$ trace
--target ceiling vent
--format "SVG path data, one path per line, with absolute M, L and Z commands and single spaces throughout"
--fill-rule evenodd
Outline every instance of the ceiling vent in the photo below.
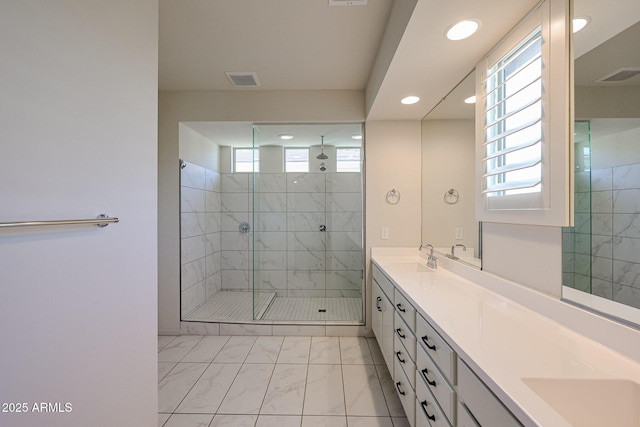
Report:
M 356 6 L 367 5 L 367 0 L 329 0 L 329 6 Z
M 260 85 L 256 72 L 224 72 L 235 87 L 241 87 L 245 88 L 252 87 L 259 87 Z
M 640 68 L 625 67 L 617 70 L 595 81 L 602 82 L 608 83 L 621 82 L 628 80 L 640 74 Z

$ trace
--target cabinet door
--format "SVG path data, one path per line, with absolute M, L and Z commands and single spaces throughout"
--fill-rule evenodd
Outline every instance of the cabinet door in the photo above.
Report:
M 388 368 L 391 373 L 393 372 L 394 336 L 394 309 L 392 304 L 387 297 L 378 283 L 374 279 L 373 283 L 372 302 L 372 329 L 382 353 Z
M 394 362 L 394 336 L 395 332 L 394 327 L 394 317 L 395 313 L 393 304 L 383 293 L 381 305 L 383 314 L 382 323 L 382 335 L 383 337 L 381 349 L 390 372 L 393 373 L 392 367 Z

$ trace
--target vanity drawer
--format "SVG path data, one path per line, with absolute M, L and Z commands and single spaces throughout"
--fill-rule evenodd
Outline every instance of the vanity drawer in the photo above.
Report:
M 456 393 L 442 374 L 435 366 L 433 362 L 421 347 L 417 349 L 416 374 L 416 382 L 422 382 L 431 392 L 445 415 L 452 425 L 456 425 Z
M 386 277 L 378 267 L 374 264 L 372 267 L 373 273 L 373 278 L 378 284 L 386 295 L 391 301 L 393 304 L 394 296 L 394 292 L 395 288 L 391 281 Z
M 416 365 L 414 361 L 410 358 L 407 351 L 404 346 L 401 342 L 399 337 L 396 335 L 394 339 L 395 344 L 394 347 L 394 354 L 396 366 L 400 366 L 403 370 L 413 389 L 415 389 Z
M 412 331 L 415 331 L 415 323 L 416 313 L 415 309 L 411 303 L 406 299 L 402 293 L 395 289 L 395 295 L 394 293 L 396 311 L 403 319 L 408 326 Z
M 410 425 L 415 427 L 415 419 L 416 395 L 404 372 L 397 359 L 394 360 L 394 383 L 399 399 L 401 402 Z
M 406 324 L 399 315 L 396 310 L 395 317 L 395 321 L 394 325 L 395 331 L 395 335 L 402 343 L 406 349 L 412 361 L 416 361 L 416 339 L 412 330 L 408 328 Z
M 480 426 L 485 427 L 514 427 L 522 425 L 492 392 L 475 374 L 462 360 L 459 364 L 459 373 L 458 396 L 460 400 Z
M 423 381 L 418 380 L 416 390 L 416 400 L 415 407 L 416 426 L 423 427 L 431 426 L 432 427 L 451 427 L 450 423 L 437 404 L 435 398 L 427 388 Z
M 445 341 L 431 326 L 422 316 L 418 315 L 417 318 L 416 333 L 417 339 L 421 346 L 431 358 L 436 365 L 452 385 L 456 386 L 456 355 L 452 348 Z

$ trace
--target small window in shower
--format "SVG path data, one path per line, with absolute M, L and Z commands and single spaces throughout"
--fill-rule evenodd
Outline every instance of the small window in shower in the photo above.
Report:
M 360 172 L 361 166 L 361 152 L 360 148 L 354 147 L 348 148 L 336 148 L 336 168 L 337 172 Z
M 309 172 L 309 148 L 285 148 L 285 172 Z
M 234 172 L 259 172 L 259 149 L 245 148 L 234 148 Z

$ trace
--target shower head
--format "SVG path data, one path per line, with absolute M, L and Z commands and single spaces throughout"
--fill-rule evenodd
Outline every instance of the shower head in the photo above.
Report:
M 324 152 L 324 136 L 321 136 L 321 152 L 316 158 L 320 160 L 324 160 L 328 159 L 328 157 Z
M 326 167 L 324 162 L 322 162 L 320 166 L 320 171 L 324 171 L 322 172 L 326 171 Z

